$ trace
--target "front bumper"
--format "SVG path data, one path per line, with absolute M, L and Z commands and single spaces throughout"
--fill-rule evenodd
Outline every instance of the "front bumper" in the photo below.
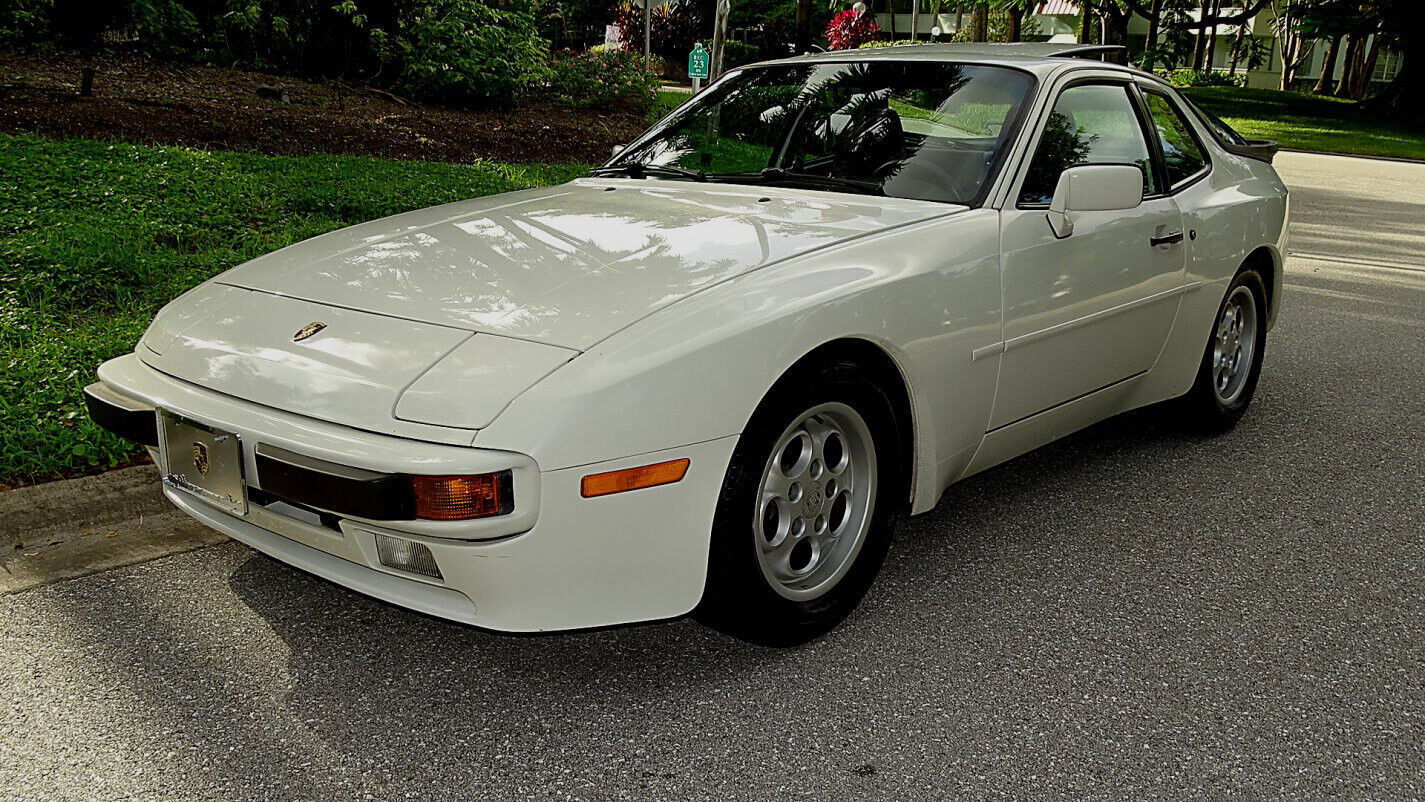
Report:
M 92 403 L 118 405 L 133 431 L 139 410 L 161 407 L 240 435 L 248 487 L 263 491 L 257 455 L 261 448 L 276 448 L 364 471 L 383 473 L 480 473 L 508 470 L 512 472 L 515 508 L 509 515 L 458 522 L 413 520 L 379 521 L 286 505 L 253 503 L 242 516 L 214 507 L 180 490 L 165 486 L 164 495 L 192 517 L 277 559 L 366 594 L 425 613 L 500 631 L 529 632 L 595 627 L 675 617 L 689 612 L 702 596 L 713 512 L 736 436 L 558 471 L 541 472 L 532 458 L 512 452 L 425 443 L 351 429 L 244 402 L 165 376 L 130 354 L 100 368 L 100 385 L 88 393 Z M 579 483 L 585 475 L 684 457 L 692 460 L 686 477 L 675 484 L 590 499 L 581 497 Z M 430 549 L 443 575 L 435 579 L 385 567 L 378 559 L 375 542 L 378 533 L 416 541 Z M 95 420 L 114 420 L 101 410 Z

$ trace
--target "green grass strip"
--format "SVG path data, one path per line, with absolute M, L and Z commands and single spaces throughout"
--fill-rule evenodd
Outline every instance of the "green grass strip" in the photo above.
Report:
M 166 301 L 214 274 L 297 241 L 363 221 L 436 204 L 569 180 L 587 170 L 581 165 L 513 165 L 489 162 L 461 165 L 330 155 L 287 157 L 0 135 L 0 484 L 17 484 L 121 464 L 139 452 L 89 422 L 80 393 L 103 360 L 131 351 L 152 316 Z

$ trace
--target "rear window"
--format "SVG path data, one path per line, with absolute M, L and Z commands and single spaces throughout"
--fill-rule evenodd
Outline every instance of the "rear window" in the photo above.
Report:
M 1246 139 L 1233 129 L 1225 122 L 1215 115 L 1203 109 L 1190 99 L 1183 97 L 1187 104 L 1220 142 L 1233 145 L 1248 145 Z

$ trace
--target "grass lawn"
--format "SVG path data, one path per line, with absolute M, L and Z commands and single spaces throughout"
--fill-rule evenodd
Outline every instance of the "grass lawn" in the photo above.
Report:
M 691 98 L 691 93 L 672 91 L 661 89 L 657 92 L 654 103 L 649 112 L 648 120 L 650 124 L 658 121 Z
M 1185 90 L 1186 94 L 1205 109 L 1219 116 L 1246 137 L 1277 140 L 1283 147 L 1311 151 L 1420 159 L 1425 160 L 1425 130 L 1400 126 L 1364 113 L 1351 101 L 1276 90 L 1223 87 L 1198 87 Z
M 569 180 L 586 169 L 578 165 L 510 165 L 488 162 L 465 166 L 344 156 L 283 157 L 0 135 L 0 485 L 25 483 L 128 462 L 140 452 L 89 422 L 80 394 L 101 361 L 130 351 L 157 309 L 185 289 L 225 269 L 299 240 L 373 218 L 460 199 Z

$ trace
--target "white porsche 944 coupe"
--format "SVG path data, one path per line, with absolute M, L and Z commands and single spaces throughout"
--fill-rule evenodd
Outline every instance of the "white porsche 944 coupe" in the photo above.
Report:
M 829 630 L 859 602 L 884 559 L 898 515 L 928 512 L 949 484 L 1119 412 L 1175 398 L 1186 418 L 1221 427 L 1235 423 L 1251 400 L 1281 291 L 1288 194 L 1271 165 L 1272 143 L 1246 141 L 1151 74 L 1082 57 L 1091 47 L 930 45 L 805 56 L 732 70 L 584 179 L 397 215 L 305 241 L 220 274 L 164 307 L 133 353 L 105 363 L 87 394 L 92 416 L 105 427 L 152 448 L 170 501 L 198 520 L 275 558 L 369 595 L 433 615 L 499 631 L 547 632 L 695 615 L 721 630 L 761 644 L 798 644 Z

